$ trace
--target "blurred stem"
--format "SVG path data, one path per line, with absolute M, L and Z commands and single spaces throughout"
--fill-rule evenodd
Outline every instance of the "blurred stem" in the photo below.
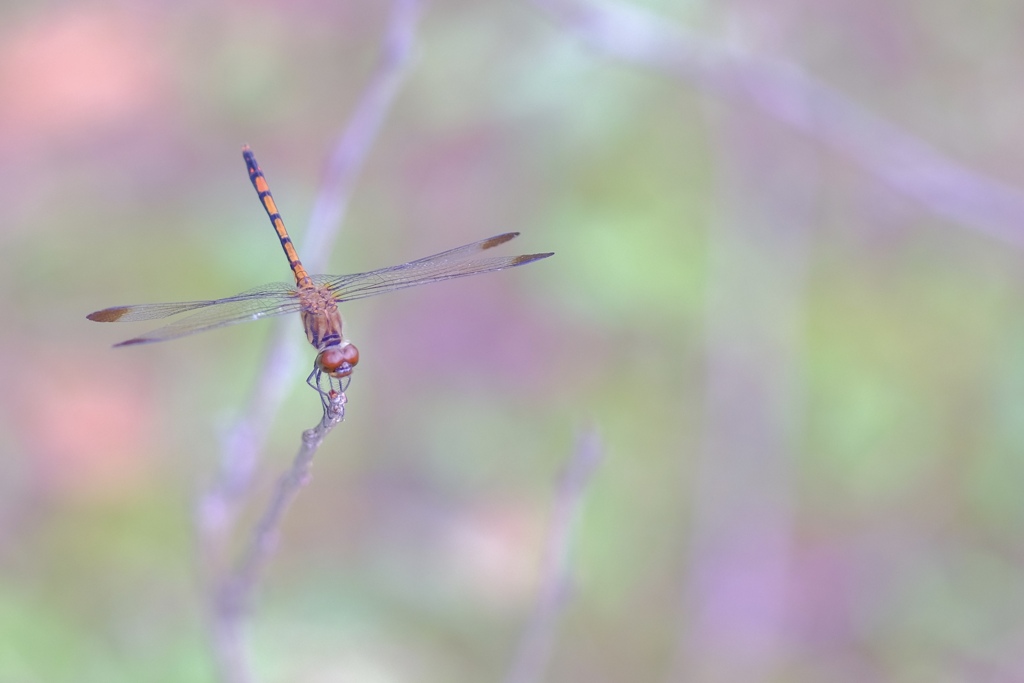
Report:
M 952 161 L 923 140 L 877 116 L 837 90 L 805 74 L 799 65 L 740 50 L 690 33 L 634 5 L 618 2 L 567 0 L 530 0 L 566 31 L 597 52 L 627 63 L 647 68 L 732 103 L 754 109 L 845 155 L 890 189 L 910 199 L 932 213 L 1018 247 L 1024 247 L 1024 193 L 1011 186 Z
M 559 618 L 567 601 L 571 587 L 570 550 L 582 508 L 583 498 L 593 474 L 603 459 L 603 447 L 599 434 L 592 428 L 577 437 L 574 454 L 566 464 L 559 478 L 550 528 L 542 563 L 541 584 L 534 610 L 522 636 L 516 655 L 504 683 L 535 683 L 541 681 L 550 659 Z
M 706 312 L 706 399 L 703 446 L 699 454 L 689 495 L 694 507 L 680 634 L 671 681 L 743 680 L 752 683 L 775 680 L 785 671 L 791 635 L 791 574 L 794 491 L 794 462 L 804 421 L 803 345 L 809 241 L 815 213 L 819 169 L 816 149 L 770 120 L 745 112 L 709 106 L 710 127 L 717 130 L 719 215 L 711 231 Z

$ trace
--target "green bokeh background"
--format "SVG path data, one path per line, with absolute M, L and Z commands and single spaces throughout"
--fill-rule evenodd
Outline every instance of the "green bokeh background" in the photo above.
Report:
M 556 251 L 554 258 L 518 270 L 351 303 L 342 313 L 363 358 L 350 390 L 347 419 L 321 447 L 311 481 L 290 511 L 251 619 L 252 656 L 259 681 L 448 682 L 502 680 L 535 603 L 558 473 L 591 425 L 601 437 L 605 458 L 589 487 L 572 550 L 574 575 L 547 681 L 940 681 L 1024 679 L 1024 253 L 899 195 L 831 147 L 692 87 L 594 54 L 528 2 L 452 2 L 426 6 L 409 75 L 360 176 L 329 270 L 343 274 L 398 263 L 508 230 L 522 230 L 516 252 Z M 389 5 L 375 2 L 125 3 L 10 2 L 0 6 L 0 389 L 0 682 L 213 681 L 191 528 L 194 500 L 215 472 L 221 441 L 252 391 L 273 323 L 259 322 L 156 346 L 109 349 L 147 327 L 95 325 L 84 314 L 110 305 L 226 296 L 289 274 L 239 156 L 242 143 L 253 146 L 299 250 L 321 170 L 377 59 Z M 972 170 L 1024 188 L 1024 99 L 1020 94 L 1024 16 L 1013 2 L 673 3 L 638 4 L 738 53 L 787 60 Z M 320 407 L 306 385 L 309 351 L 274 426 L 248 513 L 254 517 Z M 715 400 L 716 359 L 740 357 L 751 403 Z M 759 610 L 728 576 L 742 568 L 780 606 Z M 763 183 L 780 206 L 805 205 L 795 220 L 746 191 Z M 763 447 L 731 457 L 728 443 L 744 435 Z

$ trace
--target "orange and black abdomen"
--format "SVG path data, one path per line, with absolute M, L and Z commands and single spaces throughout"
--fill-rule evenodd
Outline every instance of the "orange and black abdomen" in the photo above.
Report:
M 246 162 L 251 182 L 256 190 L 277 234 L 299 287 L 311 287 L 311 281 L 298 256 L 279 213 L 263 173 L 249 147 L 245 146 L 243 150 L 243 156 Z

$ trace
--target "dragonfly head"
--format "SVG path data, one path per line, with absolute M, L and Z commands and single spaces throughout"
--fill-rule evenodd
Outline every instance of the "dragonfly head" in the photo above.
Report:
M 316 359 L 316 367 L 334 378 L 343 378 L 349 376 L 359 361 L 359 353 L 357 348 L 348 341 L 342 344 L 330 346 L 320 351 Z

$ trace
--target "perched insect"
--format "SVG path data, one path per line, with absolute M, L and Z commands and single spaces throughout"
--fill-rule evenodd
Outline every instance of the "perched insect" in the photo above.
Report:
M 262 171 L 248 146 L 242 149 L 250 178 L 277 234 L 295 278 L 295 283 L 270 283 L 227 298 L 213 300 L 119 306 L 90 313 L 86 318 L 99 322 L 128 322 L 152 320 L 187 314 L 151 332 L 114 345 L 121 346 L 164 341 L 227 325 L 296 312 L 300 313 L 308 340 L 318 352 L 307 383 L 319 392 L 325 404 L 343 390 L 359 359 L 359 351 L 344 335 L 338 303 L 377 295 L 405 288 L 519 266 L 551 256 L 553 252 L 513 256 L 486 257 L 481 254 L 516 237 L 518 232 L 505 233 L 407 263 L 351 275 L 309 275 L 301 262 L 284 225 Z

